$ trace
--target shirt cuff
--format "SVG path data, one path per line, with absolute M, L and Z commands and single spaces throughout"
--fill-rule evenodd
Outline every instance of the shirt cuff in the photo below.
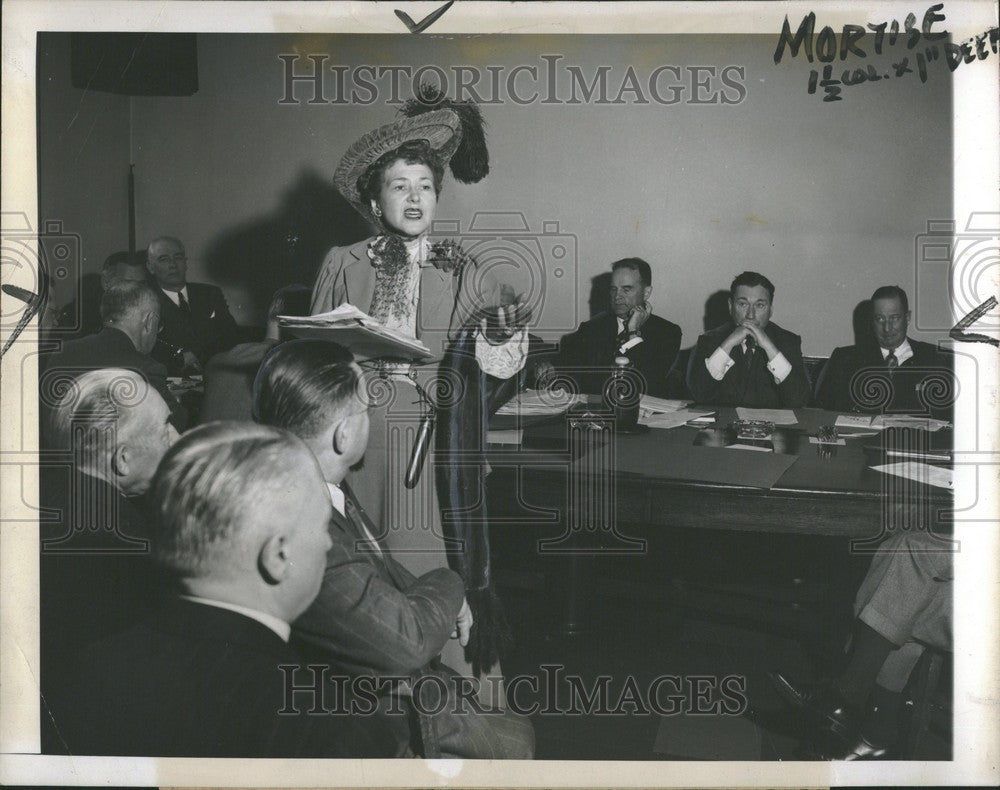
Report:
M 772 373 L 776 384 L 781 384 L 787 377 L 790 373 L 792 369 L 791 365 L 780 351 L 767 365 L 768 370 Z
M 625 342 L 620 345 L 619 350 L 620 353 L 625 353 L 631 348 L 643 342 L 642 338 L 638 336 L 631 338 Z
M 722 381 L 727 371 L 733 366 L 734 362 L 730 356 L 719 346 L 710 357 L 705 360 L 706 367 L 712 378 L 718 381 Z

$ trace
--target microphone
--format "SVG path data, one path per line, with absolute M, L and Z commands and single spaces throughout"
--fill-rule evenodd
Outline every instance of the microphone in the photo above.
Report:
M 414 444 L 404 480 L 404 484 L 407 489 L 413 489 L 419 480 L 429 447 L 434 425 L 434 414 L 431 410 L 421 419 L 416 440 Z
M 35 306 L 42 300 L 39 295 L 20 287 L 9 284 L 3 284 L 0 288 L 5 293 L 24 302 L 30 306 Z

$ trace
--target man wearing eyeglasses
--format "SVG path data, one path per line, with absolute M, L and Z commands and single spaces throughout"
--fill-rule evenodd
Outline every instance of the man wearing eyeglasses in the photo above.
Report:
M 911 339 L 907 335 L 911 314 L 906 293 L 900 286 L 890 285 L 878 288 L 871 297 L 872 309 L 872 336 L 858 344 L 835 349 L 819 378 L 817 389 L 817 404 L 824 408 L 846 412 L 929 414 L 938 418 L 949 419 L 951 401 L 955 395 L 950 360 L 932 344 Z
M 153 240 L 147 248 L 147 266 L 156 283 L 161 306 L 161 326 L 157 344 L 152 355 L 166 365 L 171 376 L 185 372 L 200 372 L 214 354 L 231 349 L 239 340 L 237 324 L 231 314 L 222 291 L 217 286 L 201 283 L 188 283 L 186 279 L 187 257 L 183 244 L 177 238 L 162 236 Z

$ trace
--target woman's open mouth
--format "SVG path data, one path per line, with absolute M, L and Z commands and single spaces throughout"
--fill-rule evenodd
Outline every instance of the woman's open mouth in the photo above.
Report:
M 404 217 L 408 219 L 416 219 L 418 220 L 422 218 L 423 214 L 422 210 L 418 209 L 411 208 L 404 210 Z

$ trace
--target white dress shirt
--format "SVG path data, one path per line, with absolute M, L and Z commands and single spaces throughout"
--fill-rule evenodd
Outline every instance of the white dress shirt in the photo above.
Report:
M 186 301 L 190 306 L 190 300 L 186 285 L 178 291 L 176 291 L 165 289 L 160 289 L 174 304 L 180 307 L 180 302 L 178 294 L 183 294 Z
M 901 365 L 907 360 L 913 357 L 913 351 L 908 341 L 905 337 L 903 342 L 893 350 L 879 347 L 884 361 L 887 359 L 892 350 L 895 354 L 898 364 Z
M 624 353 L 629 349 L 643 342 L 642 336 L 638 336 L 629 339 L 619 347 L 619 352 Z M 625 321 L 620 317 L 616 316 L 617 326 L 618 331 L 616 336 L 620 336 L 625 330 Z
M 705 362 L 707 369 L 714 380 L 721 381 L 727 372 L 736 362 L 719 346 Z M 775 357 L 767 363 L 767 368 L 771 373 L 776 384 L 781 384 L 791 372 L 792 366 L 780 351 Z M 744 354 L 747 354 L 746 337 L 742 343 Z
M 343 491 L 338 485 L 327 482 L 327 486 L 329 491 L 332 504 L 334 508 L 339 513 L 346 518 L 346 497 Z M 357 523 L 370 543 L 377 553 L 382 554 L 382 549 L 375 537 L 371 534 L 363 520 L 359 519 Z
M 217 607 L 235 612 L 257 621 L 271 630 L 285 642 L 289 640 L 291 627 L 288 623 L 273 615 L 236 604 L 190 595 L 181 595 L 185 599 L 200 604 Z

